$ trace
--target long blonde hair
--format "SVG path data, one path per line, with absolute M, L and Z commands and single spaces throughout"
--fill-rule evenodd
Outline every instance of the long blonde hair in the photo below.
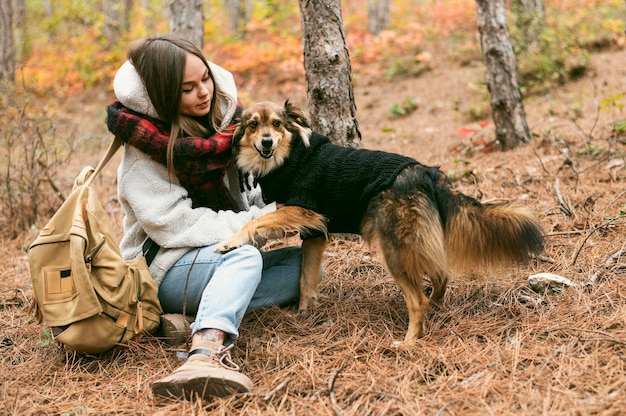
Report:
M 184 72 L 188 54 L 194 55 L 201 59 L 209 72 L 209 76 L 213 77 L 209 66 L 200 49 L 188 40 L 172 34 L 151 36 L 134 41 L 129 47 L 128 58 L 136 69 L 146 88 L 150 100 L 160 118 L 171 124 L 171 128 L 166 157 L 168 169 L 173 172 L 174 146 L 177 138 L 185 136 L 202 137 L 207 137 L 221 130 L 224 114 L 219 103 L 228 102 L 230 107 L 233 98 L 223 92 L 219 85 L 215 85 L 210 110 L 207 116 L 206 125 L 191 117 L 180 114 L 179 110 L 182 96 Z

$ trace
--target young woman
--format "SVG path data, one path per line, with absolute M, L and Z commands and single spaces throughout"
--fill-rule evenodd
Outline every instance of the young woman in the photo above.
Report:
M 231 154 L 232 134 L 241 110 L 233 77 L 229 72 L 205 59 L 200 50 L 190 42 L 172 35 L 143 38 L 130 44 L 127 61 L 116 74 L 113 88 L 118 100 L 108 107 L 107 125 L 110 131 L 126 143 L 122 160 L 118 170 L 118 196 L 124 212 L 124 236 L 120 245 L 124 258 L 133 259 L 146 254 L 151 259 L 150 272 L 159 285 L 159 298 L 164 312 L 195 314 L 189 359 L 171 374 L 153 383 L 152 390 L 155 396 L 209 398 L 251 391 L 252 384 L 229 357 L 243 316 L 257 308 L 292 303 L 298 298 L 301 252 L 297 246 L 263 253 L 253 246 L 245 246 L 224 255 L 215 254 L 213 246 L 235 232 L 249 220 L 276 209 L 275 204 L 263 205 L 259 189 L 242 193 L 238 174 Z

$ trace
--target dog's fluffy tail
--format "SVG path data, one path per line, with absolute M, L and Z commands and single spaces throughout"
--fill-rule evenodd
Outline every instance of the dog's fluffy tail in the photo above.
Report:
M 525 261 L 542 251 L 544 234 L 540 222 L 529 210 L 513 204 L 484 204 L 453 189 L 448 179 L 438 168 L 416 165 L 403 171 L 391 187 L 372 200 L 364 217 L 362 230 L 364 238 L 380 246 L 389 271 L 400 284 L 404 286 L 403 292 L 410 293 L 421 286 L 422 276 L 427 276 L 432 284 L 431 299 L 436 300 L 441 298 L 445 292 L 450 268 L 465 271 L 478 271 L 486 269 L 495 269 Z
M 444 231 L 444 242 L 450 265 L 464 270 L 507 265 L 513 263 L 527 261 L 534 254 L 539 254 L 543 249 L 544 235 L 540 221 L 526 208 L 510 203 L 491 203 L 483 204 L 443 184 L 438 187 L 438 203 Z

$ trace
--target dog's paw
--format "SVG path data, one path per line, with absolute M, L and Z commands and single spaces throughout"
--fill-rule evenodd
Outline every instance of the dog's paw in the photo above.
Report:
M 214 250 L 216 253 L 223 254 L 227 253 L 240 247 L 242 245 L 239 245 L 227 240 L 217 245 Z
M 312 297 L 309 297 L 301 296 L 299 304 L 298 311 L 300 313 L 305 313 L 317 308 L 318 304 L 316 296 Z

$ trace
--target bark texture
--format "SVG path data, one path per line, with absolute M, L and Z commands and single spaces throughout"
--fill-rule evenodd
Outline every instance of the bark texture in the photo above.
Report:
M 361 136 L 358 125 L 351 76 L 351 66 L 343 26 L 340 0 L 323 0 L 317 1 L 299 0 L 303 34 L 304 66 L 306 75 L 308 106 L 313 130 L 330 138 L 333 142 L 346 146 L 359 147 Z
M 504 0 L 477 0 L 478 27 L 484 61 L 486 68 L 486 80 L 490 96 L 490 103 L 492 115 L 496 131 L 496 138 L 502 150 L 512 149 L 521 143 L 530 141 L 531 135 L 527 122 L 521 94 L 518 82 L 516 58 L 512 47 L 506 19 Z

